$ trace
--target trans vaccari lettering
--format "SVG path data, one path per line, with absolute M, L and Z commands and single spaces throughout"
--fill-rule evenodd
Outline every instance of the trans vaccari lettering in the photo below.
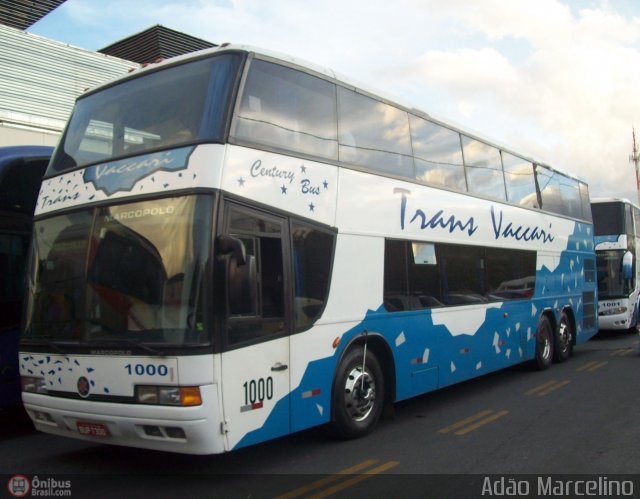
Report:
M 504 221 L 502 210 L 496 215 L 493 205 L 491 208 L 491 218 L 495 239 L 506 239 L 510 238 L 519 241 L 537 241 L 542 240 L 543 244 L 553 242 L 554 238 L 552 233 L 550 223 L 548 229 L 544 229 L 537 226 L 526 226 Z
M 401 194 L 400 219 L 401 230 L 405 229 L 407 216 L 411 216 L 408 224 L 413 224 L 417 221 L 421 230 L 432 229 L 444 229 L 451 233 L 455 231 L 466 232 L 470 237 L 474 234 L 478 228 L 473 217 L 469 217 L 466 221 L 462 221 L 452 214 L 447 217 L 443 210 L 438 210 L 432 215 L 425 213 L 420 207 L 414 211 L 413 216 L 407 214 L 407 195 L 410 191 L 397 188 L 393 192 Z

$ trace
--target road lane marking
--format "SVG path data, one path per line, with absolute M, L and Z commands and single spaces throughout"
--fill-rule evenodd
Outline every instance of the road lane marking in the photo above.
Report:
M 542 390 L 546 388 L 554 385 L 557 381 L 556 380 L 552 380 L 542 385 L 540 385 L 526 392 L 527 395 L 531 395 L 538 391 L 538 390 Z
M 506 410 L 502 410 L 482 420 L 478 421 L 478 422 L 460 430 L 455 432 L 456 435 L 463 435 L 475 430 L 492 422 L 504 416 L 510 412 Z
M 276 497 L 276 499 L 292 499 L 307 494 L 307 493 L 321 488 L 343 479 L 355 473 L 371 466 L 379 462 L 379 460 L 374 459 L 370 459 L 340 471 L 336 473 L 284 494 Z M 356 478 L 360 479 L 356 483 L 367 478 L 371 475 L 377 474 L 399 464 L 399 462 L 391 461 L 363 473 L 365 475 L 359 475 L 343 483 L 350 483 L 345 486 L 338 484 L 342 487 L 336 490 L 340 490 L 351 485 L 352 480 Z M 311 497 L 327 497 L 320 495 L 315 495 Z M 317 493 L 323 494 L 325 491 Z
M 457 435 L 464 435 L 488 424 L 504 416 L 510 412 L 505 410 L 496 412 L 492 410 L 484 410 L 471 416 L 439 430 L 437 431 L 440 433 L 446 433 L 453 432 Z
M 526 395 L 531 395 L 544 396 L 556 390 L 565 386 L 571 382 L 570 380 L 556 381 L 558 380 L 552 380 L 548 382 L 538 386 L 526 392 Z
M 625 348 L 617 350 L 616 350 L 611 353 L 610 356 L 626 356 L 631 354 L 636 350 L 633 348 Z
M 337 484 L 323 491 L 308 497 L 308 499 L 322 499 L 354 485 L 364 480 L 372 477 L 398 465 L 400 463 L 396 461 L 390 461 L 367 471 L 362 474 L 354 476 L 348 480 Z
M 492 413 L 492 410 L 484 410 L 480 412 L 467 418 L 457 422 L 447 427 L 440 429 L 438 433 L 448 433 L 453 430 L 463 427 L 467 425 Z
M 608 363 L 608 361 L 593 361 L 591 362 L 586 364 L 576 369 L 576 371 L 581 372 L 593 372 L 598 369 L 602 367 Z

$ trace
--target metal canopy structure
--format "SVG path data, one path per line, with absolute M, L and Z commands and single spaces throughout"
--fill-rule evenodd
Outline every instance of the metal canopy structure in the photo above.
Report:
M 23 30 L 25 30 L 65 2 L 67 0 L 0 0 L 0 24 Z
M 152 62 L 160 58 L 168 58 L 203 49 L 215 47 L 216 44 L 167 28 L 161 25 L 157 25 L 119 41 L 99 50 L 98 52 L 141 64 Z

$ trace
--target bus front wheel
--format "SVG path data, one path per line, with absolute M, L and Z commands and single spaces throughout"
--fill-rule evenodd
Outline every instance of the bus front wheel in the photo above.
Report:
M 382 411 L 384 400 L 384 381 L 381 367 L 374 353 L 366 350 L 362 347 L 357 347 L 350 350 L 342 360 L 336 374 L 333 389 L 333 409 L 332 426 L 334 431 L 339 437 L 351 439 L 366 435 L 374 429 L 378 422 Z

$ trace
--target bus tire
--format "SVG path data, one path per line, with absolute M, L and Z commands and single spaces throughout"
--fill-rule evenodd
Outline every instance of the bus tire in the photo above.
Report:
M 562 312 L 559 323 L 559 325 L 554 335 L 553 359 L 557 362 L 564 362 L 572 355 L 574 336 L 571 320 L 568 314 L 564 312 Z
M 341 361 L 334 380 L 332 402 L 332 430 L 338 437 L 348 439 L 356 438 L 366 435 L 375 428 L 380 418 L 384 403 L 384 381 L 381 367 L 374 353 L 367 349 L 365 364 L 365 371 L 362 370 L 364 353 L 364 348 L 359 346 L 350 350 Z
M 554 354 L 554 335 L 551 323 L 546 315 L 542 315 L 539 320 L 536 332 L 536 348 L 535 357 L 533 363 L 534 367 L 538 370 L 544 370 L 550 367 L 552 363 Z

